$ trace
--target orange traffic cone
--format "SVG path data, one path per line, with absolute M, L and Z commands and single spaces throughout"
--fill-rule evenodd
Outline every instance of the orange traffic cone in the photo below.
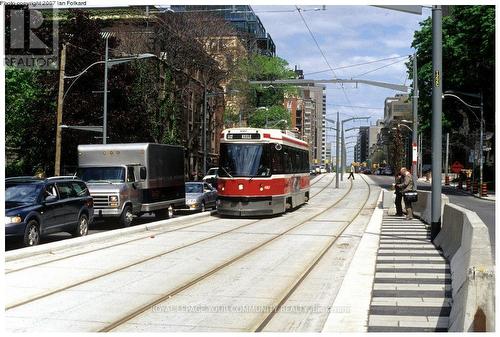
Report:
M 483 183 L 481 189 L 481 196 L 488 196 L 487 189 L 487 183 Z
M 449 186 L 450 184 L 449 176 L 447 174 L 445 177 L 445 186 Z

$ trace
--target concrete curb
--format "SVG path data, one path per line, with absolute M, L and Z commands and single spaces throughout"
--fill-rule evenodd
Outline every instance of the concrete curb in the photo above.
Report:
M 372 286 L 375 275 L 375 271 L 377 252 L 379 244 L 379 238 L 383 217 L 383 208 L 377 207 L 372 215 L 358 246 L 332 306 L 332 311 L 329 315 L 321 332 L 367 332 L 368 320 L 371 298 Z M 383 189 L 376 203 L 378 204 L 382 202 Z M 349 308 L 349 310 L 339 310 L 342 308 Z
M 112 230 L 106 232 L 89 235 L 82 237 L 67 239 L 51 243 L 9 251 L 5 253 L 5 262 L 7 262 L 42 254 L 51 253 L 62 250 L 99 242 L 131 234 L 153 230 L 169 225 L 185 222 L 200 218 L 208 217 L 217 213 L 216 211 L 211 211 L 209 212 L 199 213 L 171 219 L 157 221 L 146 224 L 134 226 L 127 228 Z

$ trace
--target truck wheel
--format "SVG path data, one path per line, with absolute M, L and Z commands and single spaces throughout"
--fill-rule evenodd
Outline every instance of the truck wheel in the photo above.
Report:
M 40 241 L 40 231 L 38 222 L 35 220 L 30 220 L 27 225 L 23 239 L 23 244 L 25 247 L 38 245 Z
M 133 219 L 133 215 L 131 206 L 127 205 L 128 206 L 125 206 L 120 217 L 120 221 L 119 219 L 120 225 L 122 227 L 129 227 L 132 223 Z
M 78 222 L 73 232 L 72 233 L 73 236 L 76 237 L 84 236 L 88 234 L 88 227 L 89 223 L 87 215 L 83 214 L 81 214 L 79 218 Z

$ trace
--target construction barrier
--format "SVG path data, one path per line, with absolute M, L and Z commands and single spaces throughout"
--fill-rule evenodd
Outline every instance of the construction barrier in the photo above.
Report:
M 472 193 L 475 194 L 479 193 L 478 192 L 478 183 L 479 182 L 475 181 L 473 183 L 473 189 Z
M 483 183 L 481 187 L 481 196 L 484 197 L 488 196 L 487 189 L 487 183 Z
M 471 189 L 471 183 L 470 178 L 467 178 L 466 181 L 466 191 L 470 191 Z
M 449 186 L 450 184 L 450 180 L 448 175 L 446 175 L 445 178 L 445 186 Z

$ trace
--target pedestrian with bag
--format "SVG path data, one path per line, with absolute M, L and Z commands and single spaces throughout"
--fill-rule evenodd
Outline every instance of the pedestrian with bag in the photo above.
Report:
M 396 212 L 395 216 L 401 216 L 403 215 L 402 206 L 402 202 L 403 196 L 402 192 L 398 186 L 399 185 L 403 183 L 404 181 L 403 177 L 400 172 L 398 172 L 395 178 L 395 182 L 394 186 L 395 190 L 395 196 L 396 194 L 395 200 Z
M 417 194 L 414 190 L 414 185 L 413 178 L 410 172 L 404 167 L 402 167 L 400 171 L 401 176 L 402 174 L 403 182 L 395 186 L 401 191 L 405 205 L 406 212 L 407 212 L 406 216 L 406 220 L 410 220 L 413 219 L 412 202 L 416 201 Z

